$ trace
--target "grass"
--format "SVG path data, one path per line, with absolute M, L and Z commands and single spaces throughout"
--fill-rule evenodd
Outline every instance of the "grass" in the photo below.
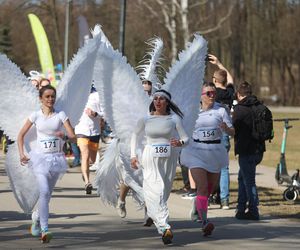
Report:
M 294 170 L 300 167 L 299 157 L 300 149 L 300 132 L 299 134 L 300 126 L 300 121 L 293 121 L 288 124 L 293 126 L 293 128 L 289 129 L 288 132 L 286 147 L 286 162 L 288 170 Z M 284 122 L 274 122 L 274 138 L 271 143 L 266 142 L 266 150 L 263 160 L 261 164 L 270 167 L 276 168 L 280 158 L 281 146 L 283 132 Z M 300 113 L 277 113 L 273 112 L 273 119 L 284 118 L 300 118 Z M 232 146 L 230 152 L 230 159 L 234 159 L 234 143 L 231 139 L 231 144 Z

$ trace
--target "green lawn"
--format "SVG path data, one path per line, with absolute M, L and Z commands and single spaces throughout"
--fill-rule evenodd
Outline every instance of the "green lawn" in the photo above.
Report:
M 291 169 L 295 169 L 300 168 L 300 121 L 293 121 L 288 124 L 294 127 L 288 130 L 288 135 L 286 147 L 286 161 L 288 170 Z M 261 164 L 267 166 L 272 167 L 276 167 L 280 157 L 281 145 L 283 132 L 284 122 L 274 122 L 274 138 L 271 143 L 266 142 L 266 146 L 267 148 L 265 153 L 264 158 Z M 273 119 L 280 118 L 300 118 L 300 113 L 277 113 L 273 112 Z M 231 140 L 232 148 L 231 147 L 230 158 L 234 160 L 233 150 L 234 146 L 233 140 Z

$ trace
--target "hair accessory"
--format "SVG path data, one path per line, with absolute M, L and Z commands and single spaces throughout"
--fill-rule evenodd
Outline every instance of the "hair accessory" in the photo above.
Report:
M 143 81 L 149 81 L 152 83 L 152 87 L 155 89 L 160 89 L 162 85 L 157 76 L 156 68 L 159 67 L 163 69 L 160 63 L 161 59 L 161 55 L 163 47 L 163 43 L 162 39 L 157 37 L 158 38 L 151 39 L 146 43 L 151 46 L 151 49 L 146 53 L 145 57 L 149 57 L 142 60 L 140 65 L 135 68 L 142 71 L 139 74 L 140 79 Z

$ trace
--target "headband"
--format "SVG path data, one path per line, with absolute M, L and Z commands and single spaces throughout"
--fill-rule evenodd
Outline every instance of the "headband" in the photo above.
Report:
M 162 96 L 169 100 L 170 101 L 171 100 L 169 95 L 164 92 L 160 91 L 158 91 L 154 93 L 153 96 L 153 97 L 158 96 Z

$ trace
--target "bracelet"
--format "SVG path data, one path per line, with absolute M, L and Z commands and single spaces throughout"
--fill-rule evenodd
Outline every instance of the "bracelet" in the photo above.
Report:
M 180 140 L 180 142 L 183 146 L 185 144 L 184 141 L 185 140 Z

